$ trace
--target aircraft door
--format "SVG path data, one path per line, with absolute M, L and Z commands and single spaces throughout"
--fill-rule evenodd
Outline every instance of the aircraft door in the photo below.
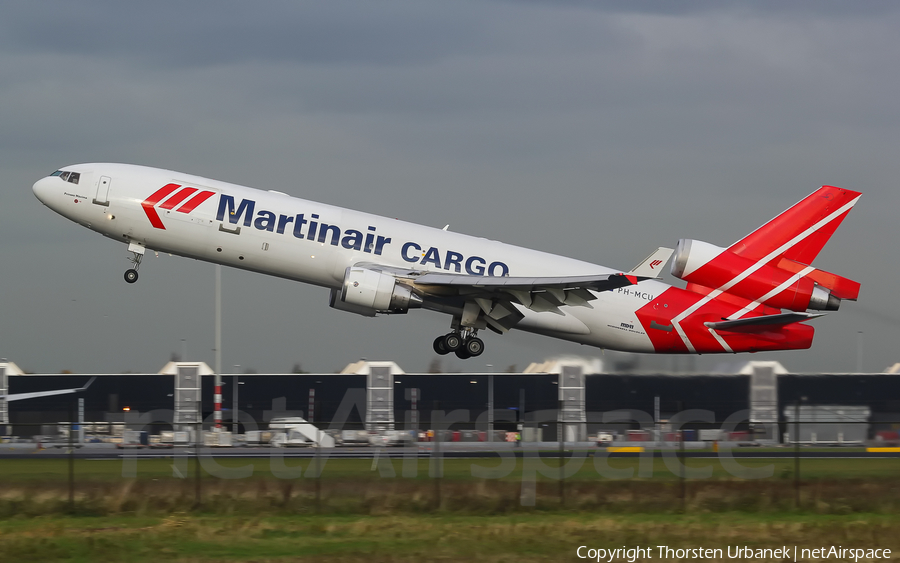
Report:
M 111 179 L 106 176 L 101 176 L 98 181 L 96 189 L 96 193 L 92 203 L 99 205 L 108 206 L 110 202 L 108 198 Z

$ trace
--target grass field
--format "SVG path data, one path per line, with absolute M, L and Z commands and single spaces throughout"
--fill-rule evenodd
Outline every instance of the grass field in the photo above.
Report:
M 514 562 L 578 560 L 574 551 L 582 544 L 590 547 L 655 546 L 723 548 L 728 545 L 767 547 L 836 545 L 889 548 L 900 554 L 900 459 L 802 460 L 801 507 L 796 508 L 792 460 L 741 460 L 741 464 L 757 468 L 772 465 L 772 478 L 736 479 L 715 460 L 687 460 L 690 467 L 712 466 L 711 478 L 687 480 L 682 502 L 680 482 L 660 458 L 653 461 L 651 478 L 611 479 L 600 476 L 590 459 L 564 482 L 564 503 L 561 499 L 556 459 L 544 459 L 543 472 L 525 467 L 521 459 L 502 479 L 473 478 L 472 466 L 499 466 L 499 460 L 446 459 L 440 481 L 429 478 L 429 460 L 414 460 L 415 476 L 404 477 L 403 461 L 341 459 L 328 460 L 320 478 L 278 479 L 265 458 L 222 460 L 230 468 L 253 465 L 253 475 L 238 479 L 217 478 L 201 467 L 201 504 L 196 504 L 195 460 L 180 460 L 183 478 L 173 477 L 173 459 L 140 460 L 132 476 L 122 477 L 122 460 L 75 460 L 74 504 L 69 503 L 68 460 L 0 460 L 0 560 L 5 561 L 359 561 L 465 561 Z M 605 459 L 616 469 L 639 469 L 639 458 Z M 287 460 L 288 467 L 310 470 L 311 460 Z M 523 506 L 522 495 L 533 481 L 533 506 Z
M 217 467 L 201 462 L 199 487 L 202 509 L 217 513 L 244 511 L 289 513 L 386 514 L 426 513 L 436 511 L 472 514 L 506 514 L 533 508 L 540 510 L 572 509 L 619 513 L 687 510 L 769 512 L 795 509 L 794 460 L 740 460 L 740 466 L 772 475 L 766 478 L 739 479 L 716 459 L 688 459 L 686 465 L 693 470 L 707 468 L 710 478 L 686 479 L 683 500 L 681 482 L 663 459 L 616 458 L 599 460 L 603 473 L 606 465 L 632 478 L 611 479 L 600 474 L 592 458 L 571 467 L 560 488 L 558 460 L 518 460 L 490 479 L 483 472 L 503 466 L 496 460 L 444 459 L 442 480 L 431 479 L 429 460 L 385 460 L 333 459 L 323 463 L 321 477 L 310 477 L 315 460 L 272 461 L 263 458 L 221 459 Z M 0 463 L 0 516 L 69 513 L 97 515 L 132 514 L 160 514 L 197 508 L 196 460 L 156 458 L 129 463 L 118 460 L 76 460 L 74 464 L 74 503 L 69 504 L 68 459 L 4 460 Z M 800 506 L 818 513 L 891 512 L 900 507 L 900 459 L 817 459 L 801 461 Z M 222 472 L 244 467 L 244 478 L 221 478 Z
M 120 460 L 74 460 L 76 480 L 118 480 L 128 477 L 161 479 L 176 477 L 174 466 L 187 478 L 192 478 L 195 472 L 194 459 L 151 458 L 127 462 Z M 891 479 L 900 476 L 900 458 L 801 459 L 801 475 L 804 480 L 830 478 L 840 479 L 879 478 Z M 429 459 L 407 460 L 381 458 L 374 470 L 372 460 L 339 458 L 322 462 L 322 479 L 365 478 L 392 472 L 398 476 L 404 475 L 404 466 L 412 460 L 412 478 L 429 480 Z M 65 459 L 0 459 L 0 479 L 3 483 L 68 479 L 69 461 Z M 500 469 L 502 462 L 496 459 L 470 459 L 448 458 L 443 460 L 443 478 L 465 480 L 474 480 L 473 468 Z M 252 477 L 275 477 L 272 470 L 280 466 L 266 458 L 225 458 L 211 462 L 226 468 L 252 467 Z M 755 470 L 771 467 L 772 478 L 793 478 L 794 459 L 736 459 L 735 464 Z M 718 459 L 697 459 L 687 458 L 684 464 L 690 468 L 712 468 L 711 478 L 718 479 L 734 477 Z M 568 477 L 576 480 L 608 480 L 597 470 L 593 456 L 582 459 L 577 472 Z M 604 462 L 616 470 L 634 469 L 634 477 L 640 476 L 640 464 L 648 461 L 633 457 L 610 458 Z M 654 458 L 650 466 L 653 480 L 679 479 L 662 458 Z M 549 457 L 536 462 L 549 479 L 555 479 L 558 474 L 559 460 Z M 283 461 L 287 471 L 307 472 L 313 459 L 288 459 Z M 524 460 L 518 459 L 513 467 L 499 479 L 521 481 Z M 209 464 L 200 465 L 202 475 L 212 477 Z
M 777 517 L 730 513 L 711 518 L 707 515 L 621 515 L 613 517 L 574 513 L 570 514 L 522 514 L 510 516 L 392 516 L 372 517 L 350 516 L 212 516 L 175 514 L 164 517 L 104 518 L 53 518 L 0 520 L 0 559 L 7 561 L 174 561 L 282 561 L 453 562 L 457 561 L 512 562 L 579 561 L 575 553 L 579 546 L 612 548 L 642 546 L 653 548 L 652 559 L 659 559 L 655 546 L 725 548 L 729 546 L 764 548 L 787 546 L 814 547 L 835 545 L 900 549 L 897 533 L 900 517 L 881 515 L 860 515 L 849 517 L 796 514 Z

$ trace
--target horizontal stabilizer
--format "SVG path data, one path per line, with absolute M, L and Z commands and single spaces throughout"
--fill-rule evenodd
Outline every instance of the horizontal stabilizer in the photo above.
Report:
M 714 330 L 721 330 L 743 332 L 752 332 L 761 331 L 771 328 L 775 328 L 789 324 L 810 320 L 824 315 L 824 313 L 789 312 L 778 314 L 760 316 L 715 322 L 708 322 L 704 323 L 705 326 Z
M 828 289 L 834 296 L 840 299 L 851 300 L 857 300 L 859 295 L 860 287 L 860 283 L 826 271 L 817 269 L 813 269 L 804 275 L 810 279 L 818 285 Z M 804 270 L 808 270 L 807 266 L 786 259 L 782 259 L 775 265 L 779 268 L 794 273 L 798 273 Z
M 631 270 L 628 274 L 644 278 L 654 279 L 658 277 L 673 253 L 674 249 L 660 247 Z

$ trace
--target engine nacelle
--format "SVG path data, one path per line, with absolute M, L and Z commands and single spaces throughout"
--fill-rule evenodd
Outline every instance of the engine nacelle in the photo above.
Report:
M 689 239 L 680 239 L 677 244 L 672 262 L 670 268 L 670 273 L 677 278 L 687 281 L 693 281 L 687 278 L 701 267 L 707 264 L 727 250 L 726 249 L 701 241 Z
M 841 301 L 827 289 L 817 284 L 807 274 L 797 277 L 794 272 L 743 257 L 728 250 L 702 241 L 682 239 L 678 242 L 671 268 L 672 275 L 683 280 L 710 288 L 723 288 L 727 293 L 765 304 L 772 307 L 797 311 L 814 310 L 838 310 Z M 793 263 L 799 273 L 805 266 Z M 817 271 L 809 267 L 809 274 Z M 736 277 L 743 274 L 741 278 L 735 281 Z
M 421 308 L 422 298 L 412 292 L 408 286 L 401 284 L 391 275 L 361 267 L 351 267 L 346 269 L 343 284 L 340 290 L 331 290 L 330 307 L 366 316 L 374 316 L 378 313 L 393 314 L 404 314 L 411 308 Z

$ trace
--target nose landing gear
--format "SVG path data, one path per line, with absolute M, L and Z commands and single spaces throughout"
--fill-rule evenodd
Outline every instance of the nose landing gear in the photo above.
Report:
M 146 248 L 138 243 L 132 242 L 129 244 L 128 251 L 134 255 L 128 259 L 134 266 L 134 268 L 129 269 L 124 273 L 124 278 L 127 283 L 132 284 L 136 282 L 138 278 L 138 271 Z
M 465 359 L 478 356 L 482 354 L 484 350 L 484 344 L 482 340 L 476 336 L 476 330 L 464 328 L 458 331 L 454 331 L 436 338 L 433 343 L 433 348 L 435 352 L 441 355 L 445 355 L 454 352 L 459 359 Z

